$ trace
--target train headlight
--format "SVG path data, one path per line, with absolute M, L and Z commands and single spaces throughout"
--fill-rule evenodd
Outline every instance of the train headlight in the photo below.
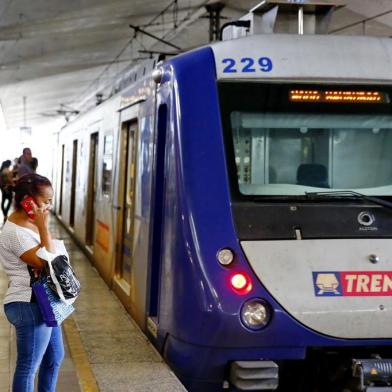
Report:
M 220 264 L 226 266 L 232 263 L 234 259 L 234 254 L 231 250 L 227 248 L 222 248 L 217 254 L 217 258 Z
M 164 73 L 162 68 L 160 67 L 153 70 L 152 75 L 154 82 L 157 84 L 161 83 L 163 76 Z
M 267 325 L 270 319 L 270 312 L 268 304 L 264 300 L 260 299 L 253 299 L 244 303 L 241 310 L 241 319 L 245 326 L 253 330 L 261 329 Z

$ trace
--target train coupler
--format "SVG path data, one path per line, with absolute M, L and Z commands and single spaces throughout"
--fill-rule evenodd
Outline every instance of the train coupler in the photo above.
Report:
M 363 392 L 392 392 L 392 359 L 373 358 L 375 359 L 354 359 L 352 364 L 353 376 L 357 381 L 358 389 L 356 390 Z
M 269 390 L 269 391 L 277 389 L 279 384 L 278 365 L 272 361 L 233 361 L 230 366 L 230 374 L 229 379 L 230 383 L 238 389 L 246 391 L 255 390 Z

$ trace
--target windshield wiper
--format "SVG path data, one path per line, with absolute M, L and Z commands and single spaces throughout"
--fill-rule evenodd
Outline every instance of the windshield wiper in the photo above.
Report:
M 310 198 L 329 197 L 329 196 L 334 197 L 353 197 L 373 202 L 374 203 L 392 209 L 392 202 L 387 201 L 380 198 L 379 197 L 369 196 L 354 191 L 348 190 L 344 190 L 340 191 L 334 191 L 312 192 L 305 192 L 306 196 Z

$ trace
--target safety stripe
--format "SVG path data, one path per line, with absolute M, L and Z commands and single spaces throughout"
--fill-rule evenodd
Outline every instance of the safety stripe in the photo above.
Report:
M 73 317 L 70 317 L 63 322 L 63 328 L 69 348 L 70 354 L 77 372 L 79 381 L 83 392 L 100 392 L 97 384 L 89 362 L 87 354 L 85 350 L 81 341 L 79 332 L 77 328 L 76 323 Z

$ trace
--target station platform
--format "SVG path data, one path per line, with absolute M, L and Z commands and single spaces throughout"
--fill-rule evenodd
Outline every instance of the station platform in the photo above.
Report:
M 74 314 L 63 323 L 64 343 L 66 354 L 60 373 L 57 392 L 126 392 L 130 391 L 141 392 L 157 391 L 164 392 L 181 392 L 186 390 L 136 324 L 93 267 L 87 258 L 70 237 L 64 228 L 57 222 L 55 217 L 51 217 L 51 228 L 55 237 L 64 241 L 82 288 L 80 296 L 76 301 Z M 0 392 L 11 391 L 12 380 L 16 358 L 15 329 L 7 322 L 1 305 L 0 310 Z M 4 272 L 0 270 L 0 298 L 3 299 L 7 286 L 7 278 Z

